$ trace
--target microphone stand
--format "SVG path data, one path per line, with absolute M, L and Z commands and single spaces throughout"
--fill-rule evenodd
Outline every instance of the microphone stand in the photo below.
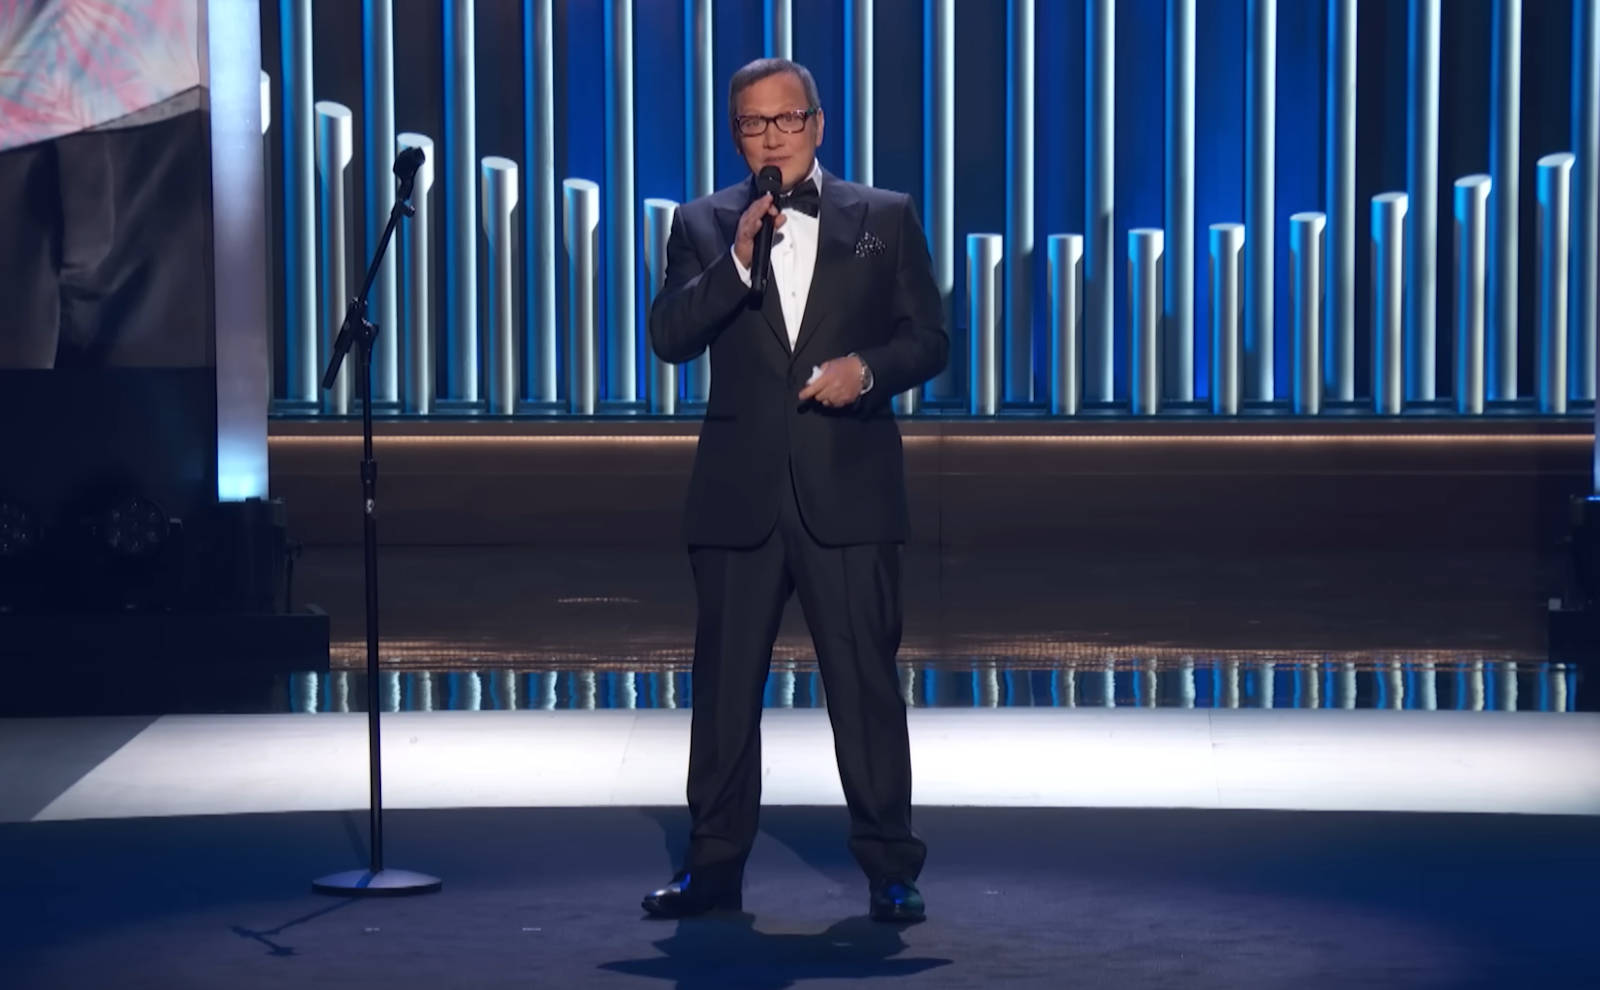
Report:
M 363 459 L 360 466 L 363 503 L 363 535 L 367 648 L 367 695 L 370 789 L 370 868 L 333 874 L 313 881 L 313 892 L 341 896 L 392 896 L 431 893 L 441 890 L 442 881 L 432 876 L 384 867 L 381 768 L 376 510 L 376 466 L 373 454 L 371 359 L 378 328 L 366 318 L 369 294 L 392 236 L 401 218 L 415 214 L 410 200 L 416 167 L 421 161 L 420 152 L 409 156 L 410 148 L 394 166 L 400 184 L 395 203 L 359 295 L 351 301 L 321 383 L 323 390 L 332 389 L 345 356 L 354 344 L 359 357 L 359 383 L 363 417 Z

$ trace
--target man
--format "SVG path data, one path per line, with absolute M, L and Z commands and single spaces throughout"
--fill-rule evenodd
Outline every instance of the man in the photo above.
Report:
M 815 162 L 825 127 L 815 83 L 806 68 L 783 59 L 763 59 L 738 70 L 729 87 L 733 139 L 753 174 L 770 165 L 781 171 L 781 194 L 756 197 L 752 179 L 680 207 L 670 234 L 665 284 L 650 312 L 651 345 L 664 362 L 685 363 L 709 349 L 713 377 L 686 507 L 685 528 L 698 600 L 688 801 L 693 820 L 689 848 L 673 882 L 643 900 L 646 913 L 672 919 L 740 908 L 744 865 L 756 835 L 761 791 L 760 721 L 763 690 L 784 605 L 797 591 L 813 638 L 827 694 L 838 765 L 851 819 L 850 848 L 868 877 L 870 914 L 879 921 L 921 921 L 925 908 L 916 884 L 926 853 L 911 824 L 911 771 L 905 709 L 895 662 L 901 634 L 900 547 L 908 535 L 904 467 L 891 398 L 936 376 L 948 360 L 948 340 L 924 234 L 910 198 L 839 180 Z M 757 235 L 765 216 L 774 226 L 768 283 L 759 295 L 751 289 Z

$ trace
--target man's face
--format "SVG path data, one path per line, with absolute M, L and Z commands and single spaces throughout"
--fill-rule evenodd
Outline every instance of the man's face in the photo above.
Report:
M 780 126 L 781 122 L 767 122 L 763 132 L 750 136 L 741 130 L 740 119 L 748 116 L 775 117 L 786 114 L 800 114 L 810 109 L 802 82 L 795 73 L 784 71 L 764 78 L 750 85 L 737 95 L 733 133 L 737 148 L 754 174 L 771 164 L 781 170 L 785 191 L 810 175 L 817 149 L 822 142 L 824 121 L 820 110 L 805 120 L 798 133 L 786 133 Z M 761 122 L 757 122 L 752 129 L 760 129 Z

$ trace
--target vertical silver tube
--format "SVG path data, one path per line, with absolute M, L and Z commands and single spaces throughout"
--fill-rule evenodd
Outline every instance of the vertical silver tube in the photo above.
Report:
M 394 204 L 395 182 L 392 173 L 392 150 L 395 146 L 392 0 L 363 0 L 363 57 L 364 129 L 363 158 L 365 198 L 365 257 L 375 254 Z M 393 403 L 399 400 L 397 312 L 395 253 L 385 251 L 369 300 L 369 319 L 381 328 L 374 347 L 372 391 L 374 403 Z
M 1080 358 L 1082 346 L 1083 288 L 1083 236 L 1074 234 L 1061 234 L 1048 237 L 1050 333 L 1050 412 L 1054 415 L 1076 415 L 1081 409 L 1080 374 Z
M 970 411 L 974 416 L 993 416 L 998 414 L 1001 404 L 1001 395 L 999 343 L 1002 289 L 1003 236 L 996 234 L 972 234 L 967 237 L 968 272 L 967 295 L 969 306 L 970 367 L 971 381 L 969 389 Z
M 1571 176 L 1577 157 L 1569 152 L 1546 155 L 1537 162 L 1538 234 L 1537 276 L 1538 280 L 1537 321 L 1539 337 L 1539 370 L 1538 391 L 1540 410 L 1548 414 L 1565 414 L 1568 403 L 1568 345 L 1570 250 L 1570 206 Z
M 1418 691 L 1417 708 L 1427 711 L 1437 711 L 1437 668 L 1435 663 L 1431 661 L 1425 661 L 1420 667 L 1418 674 Z
M 434 360 L 432 240 L 430 234 L 432 208 L 429 201 L 434 178 L 434 143 L 430 138 L 414 133 L 398 135 L 396 149 L 421 148 L 426 156 L 416 175 L 412 198 L 415 215 L 398 226 L 396 251 L 399 261 L 400 287 L 400 305 L 398 326 L 404 367 L 402 409 L 407 414 L 428 415 L 433 412 L 435 392 Z
M 1474 175 L 1457 180 L 1454 186 L 1454 209 L 1455 221 L 1454 244 L 1455 376 L 1454 389 L 1457 412 L 1464 414 L 1480 414 L 1484 411 L 1485 389 L 1485 359 L 1487 240 L 1492 179 L 1487 175 Z
M 1355 252 L 1357 229 L 1355 188 L 1356 50 L 1357 0 L 1329 0 L 1329 46 L 1327 93 L 1327 191 L 1325 204 L 1329 212 L 1325 285 L 1325 349 L 1324 378 L 1327 398 L 1348 403 L 1354 399 L 1355 365 Z
M 567 321 L 569 326 L 567 356 L 569 411 L 579 415 L 595 415 L 598 399 L 598 305 L 599 301 L 598 234 L 600 207 L 599 186 L 590 180 L 568 179 L 564 181 L 564 242 L 568 260 Z
M 550 403 L 558 400 L 556 243 L 557 213 L 554 153 L 553 0 L 530 0 L 524 11 L 524 91 L 526 110 L 531 122 L 525 133 L 526 191 L 524 213 L 526 280 L 526 338 L 524 342 L 524 379 L 527 396 L 533 402 Z
M 1520 135 L 1522 0 L 1495 0 L 1492 40 L 1492 102 L 1490 112 L 1490 171 L 1494 192 L 1490 206 L 1487 289 L 1488 301 L 1487 398 L 1502 401 L 1518 399 L 1518 316 L 1520 173 Z
M 312 0 L 294 0 L 283 5 L 284 112 L 285 286 L 286 366 L 285 397 L 289 402 L 319 402 L 319 314 L 317 302 L 318 273 L 316 117 L 313 109 Z
M 792 41 L 792 19 L 791 0 L 765 0 L 765 51 L 767 57 L 793 59 Z
M 687 169 L 689 199 L 695 199 L 714 192 L 714 141 L 716 113 L 713 97 L 713 0 L 686 0 L 685 14 L 688 100 Z M 702 405 L 708 400 L 710 384 L 709 351 L 697 357 L 684 368 L 688 401 Z M 788 0 L 767 0 L 768 32 L 768 56 L 778 54 L 772 47 L 772 17 L 776 11 L 782 14 L 784 47 L 781 52 L 787 52 L 789 13 Z
M 1033 349 L 1034 179 L 1034 93 L 1035 87 L 1034 0 L 1008 0 L 1007 173 L 1006 193 L 1007 207 L 1005 276 L 1006 282 L 1004 360 L 1004 395 L 1007 402 L 1031 402 L 1033 398 Z
M 518 397 L 517 333 L 514 300 L 514 260 L 512 216 L 518 201 L 518 171 L 516 163 L 504 157 L 490 156 L 481 162 L 481 182 L 482 222 L 488 249 L 486 298 L 488 302 L 487 341 L 487 398 L 489 414 L 509 416 L 515 414 Z
M 1235 223 L 1219 223 L 1210 226 L 1210 246 L 1211 402 L 1213 412 L 1220 415 L 1238 415 L 1241 390 L 1241 345 L 1243 314 L 1243 255 L 1246 232 L 1244 225 Z
M 262 136 L 263 168 L 263 207 L 268 218 L 272 217 L 278 206 L 273 197 L 273 169 L 269 144 L 266 140 L 272 121 L 272 95 L 271 76 L 263 69 L 260 73 L 260 131 Z M 275 375 L 276 371 L 273 355 L 273 337 L 275 325 L 274 310 L 277 303 L 269 287 L 263 296 L 263 313 L 269 336 L 267 347 L 267 397 L 270 405 L 276 393 Z M 263 285 L 271 287 L 275 255 L 272 240 L 272 225 L 269 219 L 264 230 L 266 279 Z
M 1438 232 L 1437 216 L 1441 0 L 1410 0 L 1409 16 L 1407 189 L 1409 200 L 1405 271 L 1406 322 L 1406 398 L 1426 402 L 1436 399 L 1437 363 L 1436 337 Z
M 1084 400 L 1091 402 L 1108 402 L 1114 400 L 1114 292 L 1116 255 L 1114 210 L 1115 126 L 1115 0 L 1088 0 L 1086 19 L 1086 148 L 1085 181 L 1086 193 L 1085 282 Z
M 1587 402 L 1596 398 L 1597 325 L 1600 321 L 1600 3 L 1595 0 L 1574 0 L 1573 13 L 1574 48 L 1573 55 L 1572 145 L 1575 155 L 1571 227 L 1572 279 L 1569 318 L 1571 322 L 1571 398 Z
M 1130 400 L 1133 413 L 1150 416 L 1158 412 L 1160 404 L 1160 354 L 1162 319 L 1162 263 L 1164 251 L 1164 232 L 1158 229 L 1136 228 L 1129 231 L 1129 326 Z
M 873 85 L 874 81 L 873 22 L 874 0 L 846 0 L 845 29 L 846 146 L 845 153 L 846 180 L 870 185 L 873 180 Z
M 644 228 L 647 313 L 664 283 L 666 274 L 667 246 L 673 220 L 678 204 L 670 200 L 654 198 L 644 200 Z M 647 392 L 648 412 L 660 415 L 674 415 L 677 411 L 678 388 L 677 367 L 661 360 L 651 353 L 648 362 L 650 369 Z
M 925 225 L 930 244 L 935 281 L 940 291 L 947 331 L 954 335 L 953 296 L 955 273 L 954 181 L 954 0 L 924 0 L 924 190 Z M 929 387 L 931 394 L 945 399 L 960 395 L 954 362 L 950 362 Z
M 640 329 L 636 309 L 636 269 L 634 179 L 633 0 L 606 0 L 606 77 L 605 96 L 608 137 L 606 148 L 606 217 L 608 228 L 605 282 L 607 289 L 606 342 L 607 373 L 604 396 L 615 401 L 633 402 L 638 398 L 637 352 Z
M 1277 0 L 1248 0 L 1247 26 L 1246 195 L 1246 223 L 1251 241 L 1245 255 L 1245 311 L 1243 333 L 1244 387 L 1245 399 L 1268 400 L 1275 399 L 1274 364 L 1275 158 L 1276 36 Z
M 349 251 L 346 223 L 347 209 L 345 193 L 346 171 L 353 157 L 353 119 L 350 109 L 336 103 L 321 101 L 316 104 L 316 157 L 318 181 L 318 217 L 320 273 L 318 298 L 321 312 L 321 345 L 317 357 L 318 368 L 325 368 L 332 355 L 334 342 L 341 328 L 348 303 L 347 287 Z M 322 412 L 345 416 L 350 410 L 352 376 L 357 373 L 356 361 L 346 360 L 342 364 L 332 388 L 323 395 Z
M 1164 374 L 1168 398 L 1181 402 L 1194 400 L 1194 278 L 1195 262 L 1194 197 L 1195 175 L 1195 0 L 1167 0 L 1167 21 L 1165 228 L 1172 235 L 1166 247 L 1164 277 Z
M 1319 415 L 1322 410 L 1323 398 L 1322 387 L 1324 275 L 1323 247 L 1327 217 L 1321 213 L 1296 213 L 1290 219 L 1294 332 L 1293 343 L 1294 373 L 1292 398 L 1294 411 L 1300 415 Z
M 1372 321 L 1374 383 L 1373 392 L 1376 413 L 1397 416 L 1403 409 L 1403 365 L 1405 218 L 1408 208 L 1408 196 L 1403 193 L 1392 192 L 1373 196 L 1371 226 L 1372 235 L 1371 262 Z
M 445 328 L 451 399 L 475 402 L 479 399 L 479 353 L 476 192 L 477 184 L 475 69 L 475 0 L 447 0 L 445 7 L 445 114 L 447 166 L 446 209 L 448 228 L 446 239 L 448 322 Z

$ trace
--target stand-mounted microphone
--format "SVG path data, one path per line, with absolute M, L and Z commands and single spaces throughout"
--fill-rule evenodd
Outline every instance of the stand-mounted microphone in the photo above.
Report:
M 768 278 L 769 262 L 774 235 L 774 217 L 769 214 L 762 218 L 761 225 L 754 242 L 751 271 L 751 291 L 756 294 L 764 293 Z M 781 171 L 775 166 L 769 165 L 762 168 L 756 178 L 756 196 L 772 195 L 775 204 L 782 185 Z

